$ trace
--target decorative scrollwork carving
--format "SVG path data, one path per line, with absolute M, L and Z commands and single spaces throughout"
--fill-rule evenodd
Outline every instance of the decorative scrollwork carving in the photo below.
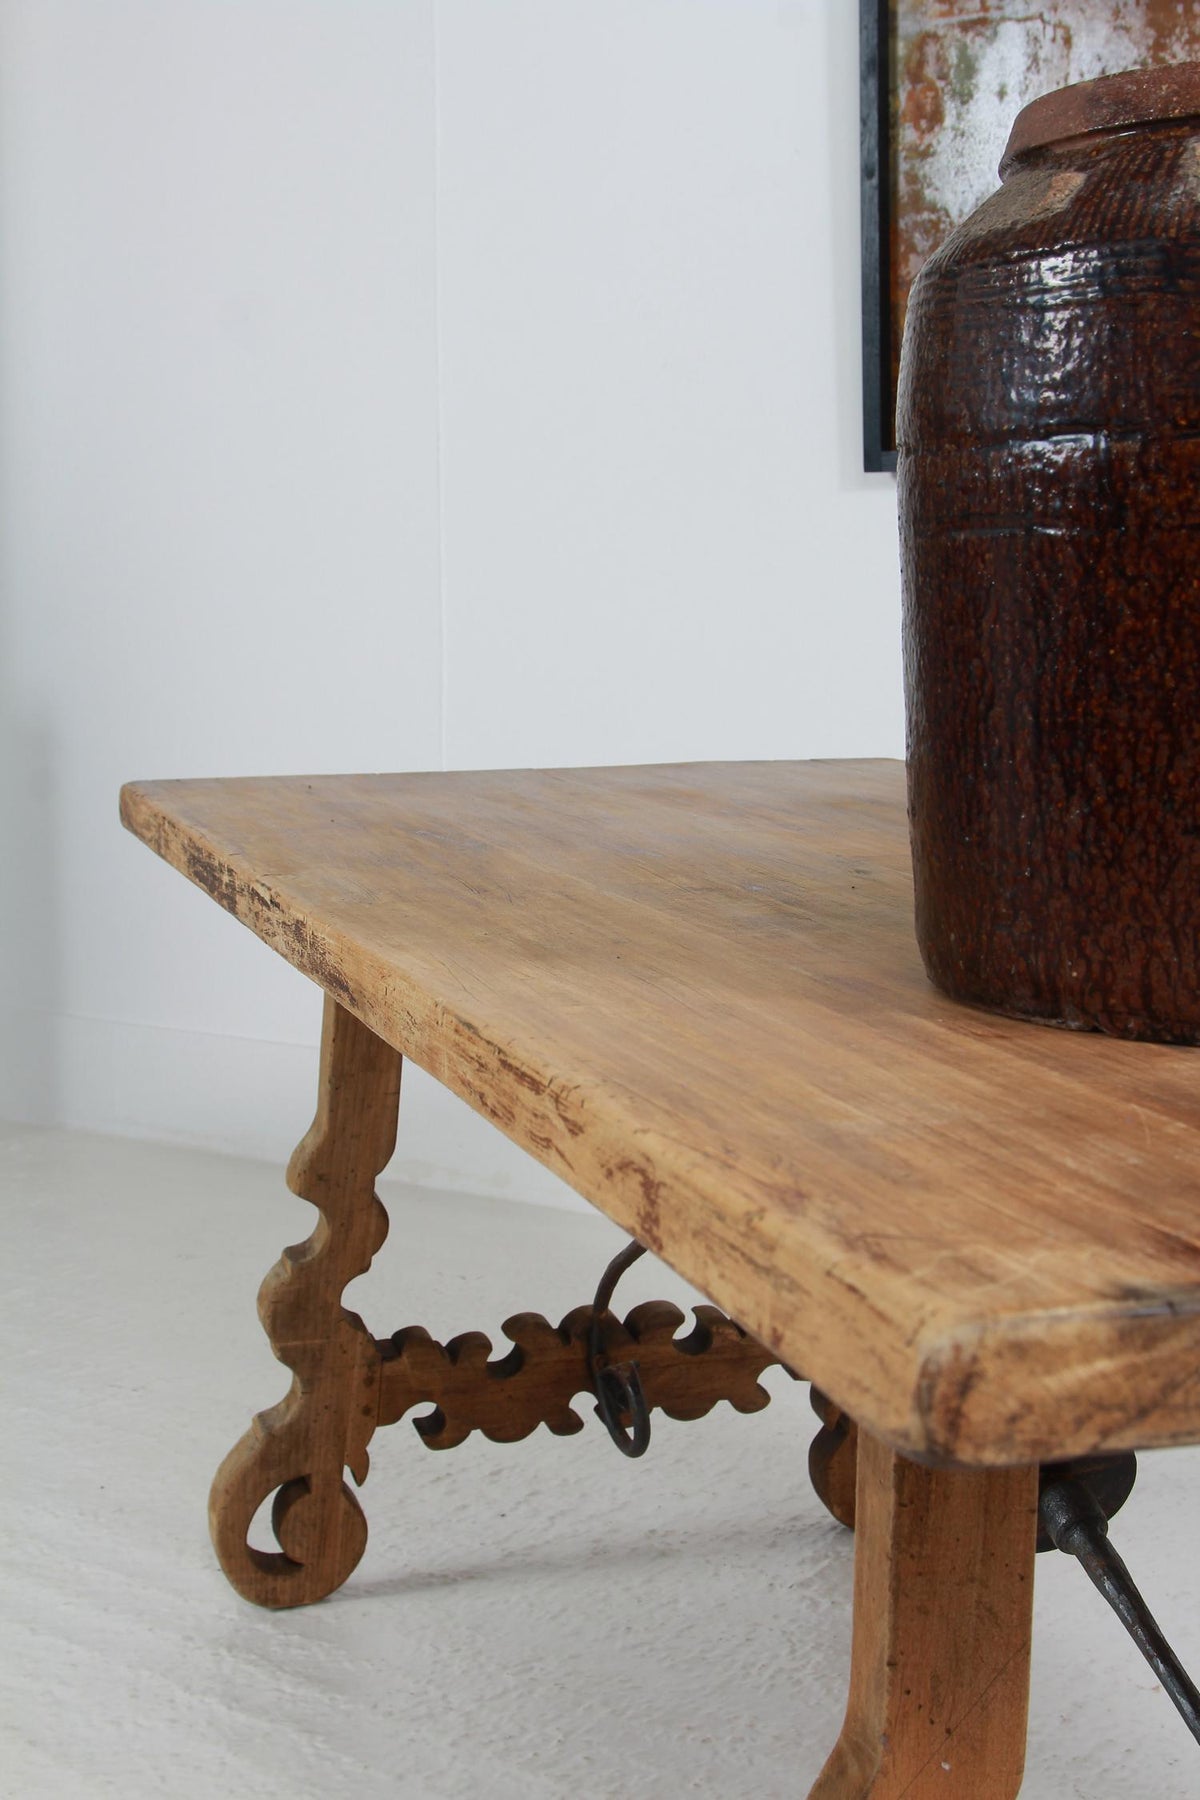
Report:
M 344 1287 L 367 1268 L 387 1233 L 387 1215 L 374 1193 L 374 1178 L 386 1165 L 394 1148 L 401 1058 L 352 1016 L 327 998 L 322 1043 L 320 1094 L 316 1119 L 288 1165 L 288 1186 L 319 1209 L 317 1225 L 305 1243 L 287 1249 L 260 1289 L 259 1314 L 275 1354 L 293 1373 L 292 1387 L 282 1403 L 259 1415 L 219 1468 L 210 1495 L 210 1528 L 219 1560 L 232 1585 L 246 1598 L 269 1607 L 289 1607 L 320 1599 L 342 1584 L 361 1557 L 368 1536 L 364 1515 L 343 1477 L 347 1467 L 360 1485 L 368 1472 L 368 1444 L 376 1424 L 381 1358 L 361 1319 L 340 1304 Z M 280 1550 L 264 1552 L 247 1539 L 256 1510 L 274 1491 L 273 1523 Z
M 460 1444 L 475 1430 L 500 1443 L 521 1440 L 543 1423 L 558 1436 L 576 1433 L 584 1422 L 572 1402 L 593 1390 L 588 1353 L 607 1365 L 635 1365 L 647 1406 L 680 1420 L 702 1418 L 723 1398 L 742 1414 L 760 1411 L 771 1398 L 758 1379 L 778 1358 L 713 1305 L 698 1305 L 691 1330 L 680 1336 L 686 1315 L 672 1303 L 654 1300 L 635 1307 L 623 1322 L 605 1307 L 580 1306 L 555 1327 L 537 1313 L 518 1313 L 503 1326 L 511 1348 L 495 1359 L 490 1338 L 472 1331 L 441 1345 L 418 1325 L 377 1341 L 340 1301 L 346 1285 L 369 1267 L 387 1232 L 387 1218 L 373 1187 L 394 1146 L 402 1058 L 337 1003 L 326 1000 L 317 1118 L 289 1164 L 288 1185 L 319 1210 L 317 1225 L 305 1243 L 287 1249 L 260 1289 L 259 1312 L 274 1352 L 293 1371 L 291 1390 L 278 1405 L 259 1415 L 216 1473 L 209 1506 L 212 1536 L 222 1567 L 239 1594 L 269 1608 L 305 1604 L 327 1596 L 347 1578 L 364 1551 L 368 1526 L 344 1475 L 365 1481 L 373 1430 L 423 1406 L 432 1410 L 412 1421 L 426 1446 L 439 1450 Z M 274 1551 L 251 1546 L 248 1535 L 257 1509 L 273 1494 Z
M 513 1348 L 493 1360 L 491 1339 L 474 1331 L 440 1345 L 422 1327 L 408 1327 L 378 1345 L 382 1358 L 378 1424 L 394 1423 L 416 1406 L 431 1405 L 434 1411 L 412 1421 L 429 1449 L 453 1448 L 476 1430 L 496 1442 L 517 1442 L 544 1423 L 555 1435 L 571 1435 L 584 1424 L 571 1402 L 588 1388 L 588 1337 L 595 1314 L 589 1305 L 570 1312 L 557 1328 L 536 1312 L 514 1315 L 502 1327 Z M 636 1361 L 648 1404 L 679 1420 L 701 1418 L 722 1398 L 743 1414 L 762 1410 L 771 1398 L 757 1377 L 779 1359 L 712 1305 L 696 1307 L 692 1332 L 681 1338 L 676 1335 L 686 1316 L 671 1302 L 651 1301 L 634 1308 L 623 1323 L 606 1313 L 601 1320 L 604 1353 L 610 1361 Z

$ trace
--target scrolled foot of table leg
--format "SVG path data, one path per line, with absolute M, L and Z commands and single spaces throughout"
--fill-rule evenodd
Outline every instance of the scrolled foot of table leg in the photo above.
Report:
M 334 1541 L 338 1547 L 333 1559 L 331 1592 L 347 1578 L 360 1559 L 367 1542 L 366 1516 L 346 1482 L 339 1483 L 333 1503 L 337 1514 L 333 1523 L 328 1519 L 329 1501 L 307 1476 L 291 1480 L 276 1490 L 272 1508 L 272 1529 L 287 1561 L 313 1572 L 317 1567 L 320 1547 Z
M 277 1442 L 258 1420 L 224 1460 L 212 1484 L 209 1509 L 211 1535 L 222 1569 L 237 1593 L 253 1603 L 275 1609 L 310 1604 L 327 1597 L 345 1582 L 363 1556 L 368 1536 L 365 1515 L 339 1469 L 280 1477 L 284 1470 L 303 1466 L 303 1448 L 297 1444 L 291 1454 L 286 1431 Z M 278 1549 L 267 1550 L 250 1543 L 251 1526 L 259 1507 L 274 1494 L 271 1522 Z

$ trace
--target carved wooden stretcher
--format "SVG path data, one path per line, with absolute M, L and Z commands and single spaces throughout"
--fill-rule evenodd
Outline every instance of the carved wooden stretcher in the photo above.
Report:
M 124 823 L 326 990 L 318 1116 L 290 1163 L 289 1184 L 320 1210 L 317 1229 L 267 1276 L 259 1311 L 275 1351 L 294 1373 L 289 1397 L 256 1420 L 217 1473 L 210 1510 L 216 1551 L 238 1592 L 271 1607 L 315 1601 L 347 1578 L 365 1547 L 366 1521 L 344 1476 L 364 1481 L 373 1431 L 412 1412 L 429 1448 L 451 1447 L 474 1429 L 508 1442 L 543 1424 L 564 1435 L 579 1429 L 594 1312 L 510 1319 L 500 1354 L 477 1332 L 441 1347 L 415 1326 L 378 1340 L 340 1302 L 345 1285 L 368 1267 L 388 1228 L 373 1185 L 394 1149 L 402 1054 L 419 1063 L 717 1301 L 680 1337 L 681 1314 L 656 1302 L 598 1323 L 604 1357 L 638 1364 L 648 1405 L 696 1418 L 723 1397 L 745 1412 L 766 1403 L 757 1376 L 775 1359 L 812 1380 L 822 1424 L 809 1461 L 822 1499 L 857 1532 L 853 1681 L 844 1730 L 813 1793 L 825 1800 L 1013 1800 L 1023 1766 L 1039 1462 L 1098 1451 L 1200 1440 L 1200 1091 L 1194 1052 L 1053 1032 L 955 1007 L 927 987 L 915 955 L 901 769 L 898 764 L 701 764 L 649 769 L 148 783 L 123 791 Z M 248 1545 L 250 1519 L 273 1493 L 277 1552 Z

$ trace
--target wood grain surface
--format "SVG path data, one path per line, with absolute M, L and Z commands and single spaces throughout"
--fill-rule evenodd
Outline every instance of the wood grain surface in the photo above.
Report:
M 912 1464 L 866 1433 L 860 1434 L 851 1686 L 846 1719 L 837 1745 L 809 1798 L 816 1800 L 1017 1800 L 1023 1774 L 1029 1689 L 1038 1481 L 1037 1467 L 991 1470 L 926 1469 Z
M 1196 1051 L 1068 1033 L 984 1014 L 941 998 L 926 982 L 916 953 L 901 764 L 710 764 L 580 771 L 184 781 L 130 785 L 121 796 L 124 823 L 390 1044 L 419 1063 L 686 1276 L 867 1429 L 911 1458 L 1002 1466 L 1096 1449 L 1200 1440 L 1200 1067 Z

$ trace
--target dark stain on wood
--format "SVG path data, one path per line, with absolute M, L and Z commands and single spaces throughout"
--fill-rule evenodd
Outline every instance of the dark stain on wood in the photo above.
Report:
M 236 914 L 238 910 L 239 888 L 231 870 L 205 847 L 190 841 L 185 847 L 187 877 L 207 893 L 226 911 Z
M 547 1092 L 547 1084 L 543 1079 L 497 1048 L 494 1052 L 496 1062 L 514 1081 L 531 1093 L 540 1098 Z
M 556 1114 L 560 1122 L 571 1137 L 578 1138 L 583 1134 L 584 1125 L 570 1105 L 577 1090 L 573 1088 L 563 1089 L 555 1085 L 550 1092 Z
M 917 1407 L 927 1431 L 928 1439 L 926 1450 L 913 1459 L 934 1464 L 945 1459 L 960 1436 L 963 1417 L 970 1397 L 980 1378 L 980 1369 L 976 1355 L 959 1345 L 953 1345 L 946 1351 L 936 1351 L 927 1357 L 919 1378 L 917 1390 Z
M 637 1225 L 636 1234 L 638 1241 L 661 1253 L 662 1241 L 660 1214 L 661 1183 L 646 1164 L 631 1158 L 616 1161 L 607 1171 L 608 1178 L 618 1187 L 635 1186 L 641 1198 L 637 1205 Z

